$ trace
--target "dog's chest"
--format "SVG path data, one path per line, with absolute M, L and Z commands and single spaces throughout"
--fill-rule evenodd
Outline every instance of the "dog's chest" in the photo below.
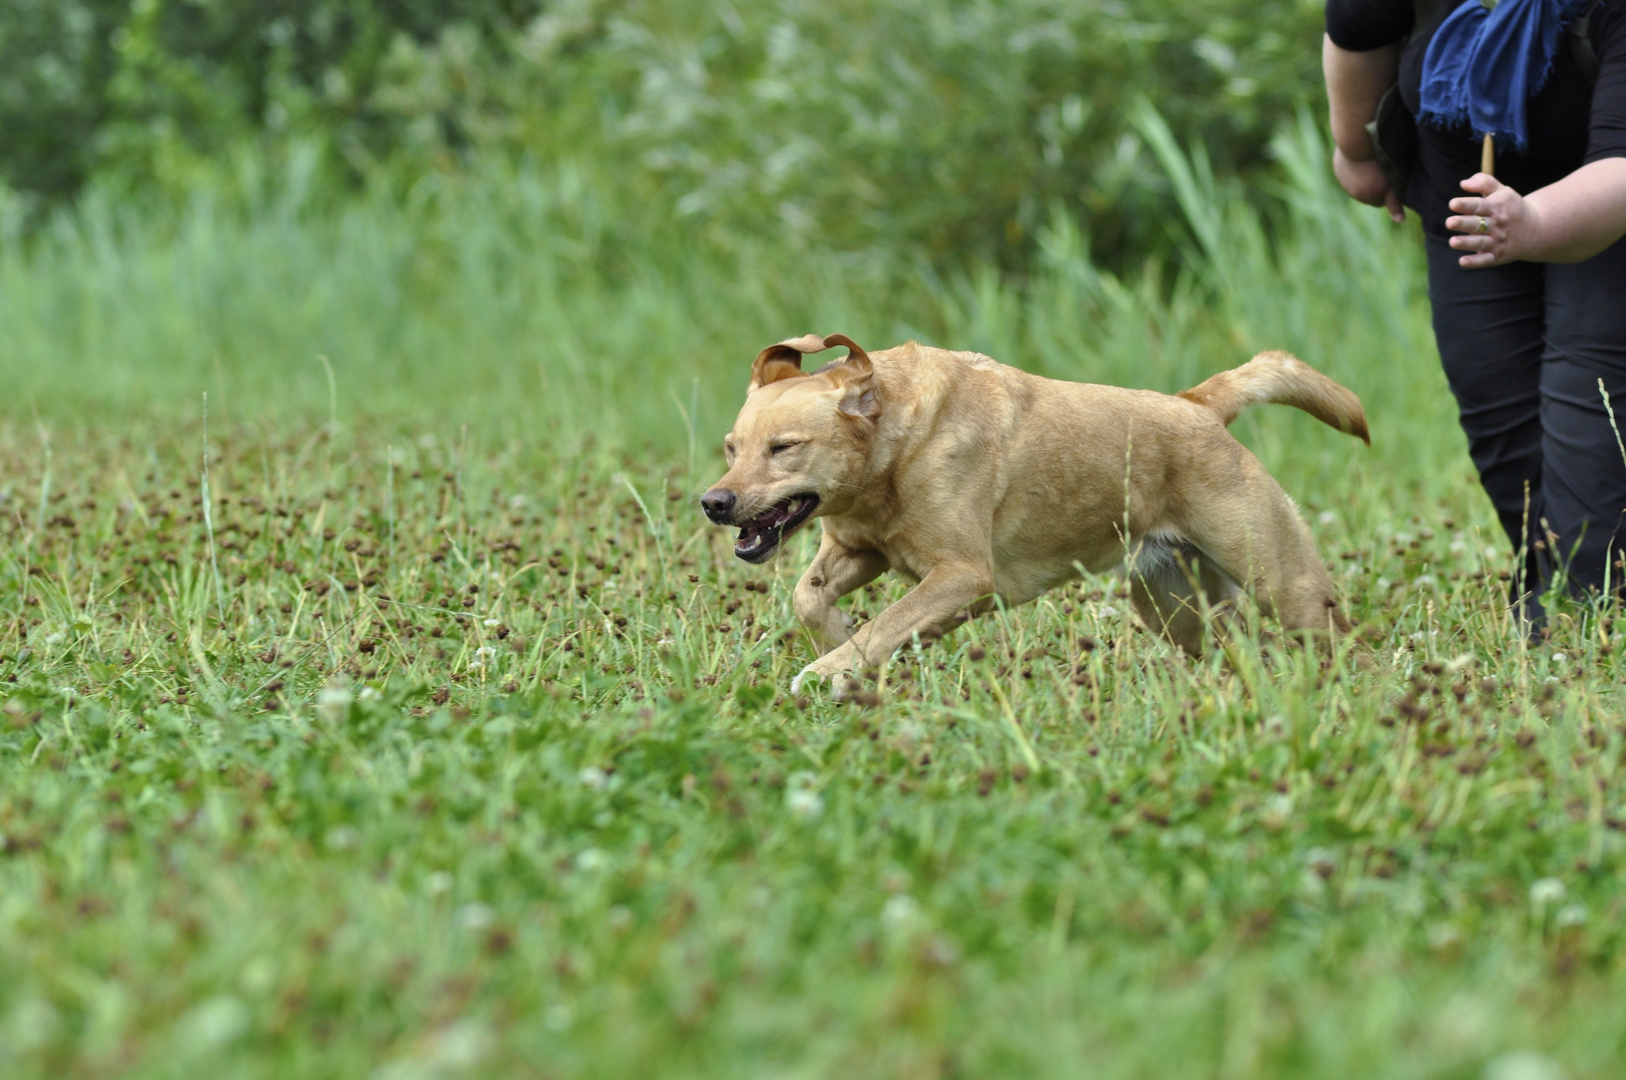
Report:
M 913 584 L 923 579 L 940 557 L 935 558 L 918 544 L 908 542 L 907 536 L 883 536 L 877 531 L 849 521 L 835 522 L 827 519 L 824 524 L 825 529 L 832 534 L 833 538 L 849 549 L 859 551 L 877 551 L 886 558 L 890 570 Z

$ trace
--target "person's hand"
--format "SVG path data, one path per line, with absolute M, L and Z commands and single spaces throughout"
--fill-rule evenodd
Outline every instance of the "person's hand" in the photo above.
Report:
M 1333 160 L 1334 173 L 1340 184 L 1351 197 L 1364 204 L 1386 208 L 1392 220 L 1398 224 L 1404 222 L 1404 211 L 1400 195 L 1391 187 L 1385 174 L 1375 159 L 1355 160 L 1346 156 L 1342 150 L 1335 149 Z
M 1459 197 L 1450 201 L 1449 207 L 1456 216 L 1448 218 L 1445 224 L 1452 231 L 1462 234 L 1450 238 L 1450 246 L 1464 253 L 1458 260 L 1463 268 L 1479 268 L 1499 265 L 1521 259 L 1537 229 L 1535 210 L 1523 196 L 1486 173 L 1478 173 L 1461 183 L 1462 188 L 1478 197 Z

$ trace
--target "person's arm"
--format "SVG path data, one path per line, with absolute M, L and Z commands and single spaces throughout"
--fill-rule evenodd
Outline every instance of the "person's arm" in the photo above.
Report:
M 1379 100 L 1396 79 L 1400 53 L 1400 42 L 1367 51 L 1351 51 L 1336 46 L 1328 35 L 1323 44 L 1323 68 L 1329 98 L 1331 127 L 1335 146 L 1333 162 L 1335 176 L 1350 196 L 1367 205 L 1386 207 L 1393 221 L 1404 221 L 1401 194 L 1393 190 L 1375 158 L 1375 148 L 1364 126 L 1376 116 Z
M 1561 263 L 1580 262 L 1602 252 L 1626 234 L 1626 25 L 1619 16 L 1605 19 L 1594 39 L 1601 65 L 1591 94 L 1591 112 L 1586 163 L 1563 178 L 1524 197 L 1487 176 L 1479 173 L 1461 183 L 1470 196 L 1453 199 L 1449 206 L 1457 216 L 1447 219 L 1447 227 L 1462 235 L 1452 236 L 1451 245 L 1462 253 L 1458 263 L 1467 268 L 1491 266 L 1518 260 Z
M 1458 263 L 1468 269 L 1519 261 L 1570 263 L 1582 261 L 1600 253 L 1626 235 L 1626 158 L 1614 157 L 1594 161 L 1525 197 L 1482 172 L 1461 183 L 1474 196 L 1454 198 L 1449 205 L 1456 216 L 1447 219 L 1446 226 L 1461 235 L 1451 237 L 1451 246 L 1464 253 Z

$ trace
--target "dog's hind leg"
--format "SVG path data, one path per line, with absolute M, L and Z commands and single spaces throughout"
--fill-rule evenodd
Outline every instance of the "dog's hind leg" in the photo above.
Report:
M 1205 485 L 1189 490 L 1180 530 L 1217 564 L 1217 568 L 1244 586 L 1254 597 L 1264 614 L 1273 614 L 1289 634 L 1343 635 L 1352 629 L 1337 600 L 1332 580 L 1296 507 L 1256 457 L 1239 447 L 1236 482 L 1222 485 Z
M 1174 540 L 1146 546 L 1128 573 L 1132 600 L 1141 619 L 1153 630 L 1162 633 L 1183 651 L 1192 656 L 1201 655 L 1207 623 L 1225 614 L 1238 590 L 1237 584 L 1215 566 L 1213 561 L 1188 542 Z

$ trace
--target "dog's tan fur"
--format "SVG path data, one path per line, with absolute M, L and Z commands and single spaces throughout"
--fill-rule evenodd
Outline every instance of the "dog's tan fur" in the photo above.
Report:
M 1125 567 L 1139 616 L 1191 654 L 1201 651 L 1207 621 L 1243 587 L 1290 632 L 1340 634 L 1350 629 L 1309 533 L 1287 494 L 1225 426 L 1247 404 L 1270 401 L 1295 405 L 1340 430 L 1368 439 L 1363 411 L 1356 395 L 1286 353 L 1266 352 L 1179 395 L 1043 379 L 977 354 L 907 344 L 870 355 L 841 335 L 808 336 L 765 349 L 753 366 L 747 399 L 725 444 L 730 467 L 707 497 L 735 498 L 730 512 L 713 519 L 741 526 L 802 494 L 817 494 L 824 539 L 794 592 L 795 611 L 819 642 L 821 657 L 802 673 L 829 676 L 882 661 L 917 634 L 934 637 L 999 600 L 1020 605 L 1079 573 Z M 858 630 L 836 602 L 890 568 L 916 584 L 911 591 Z M 800 370 L 802 354 L 847 345 L 851 355 L 810 374 Z

